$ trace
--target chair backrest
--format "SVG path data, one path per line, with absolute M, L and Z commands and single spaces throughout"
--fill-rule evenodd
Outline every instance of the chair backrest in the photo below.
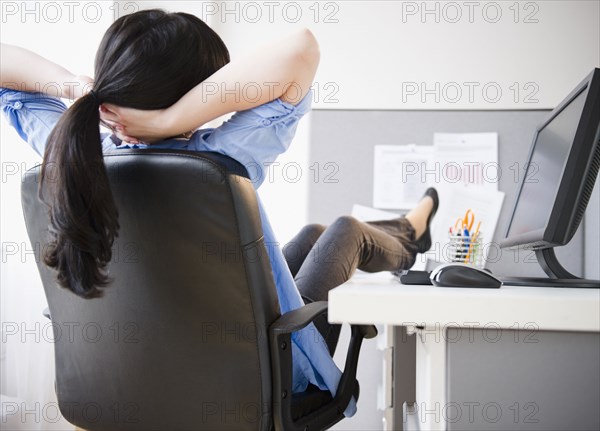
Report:
M 264 243 L 255 192 L 242 167 L 233 160 L 217 154 L 148 149 L 144 150 L 119 150 L 104 157 L 119 215 L 120 228 L 109 269 L 113 282 L 99 299 L 84 300 L 57 285 L 54 272 L 37 260 L 49 307 L 55 336 L 56 388 L 60 408 L 67 421 L 86 429 L 153 430 L 182 429 L 271 429 L 271 375 L 268 342 L 268 327 L 279 315 L 279 307 L 270 266 Z M 29 236 L 33 246 L 41 252 L 48 240 L 48 209 L 38 198 L 39 167 L 26 172 L 22 185 L 22 203 Z

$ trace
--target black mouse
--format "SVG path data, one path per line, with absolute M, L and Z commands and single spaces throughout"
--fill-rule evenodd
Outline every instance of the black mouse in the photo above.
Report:
M 461 263 L 449 263 L 438 266 L 431 273 L 430 278 L 434 286 L 441 287 L 455 287 L 478 288 L 498 288 L 502 285 L 501 281 L 485 270 L 474 267 L 474 266 Z

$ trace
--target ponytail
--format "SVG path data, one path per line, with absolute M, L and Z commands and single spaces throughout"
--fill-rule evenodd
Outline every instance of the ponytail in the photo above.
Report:
M 103 158 L 99 128 L 99 103 L 96 93 L 92 92 L 77 100 L 63 115 L 49 136 L 42 166 L 39 193 L 41 199 L 48 205 L 50 221 L 49 230 L 51 240 L 43 255 L 44 263 L 58 272 L 57 279 L 58 283 L 81 297 L 90 298 L 102 296 L 101 288 L 107 286 L 111 281 L 105 271 L 112 256 L 111 247 L 119 229 L 117 209 L 110 188 Z
M 44 249 L 43 262 L 57 271 L 57 280 L 60 285 L 85 298 L 99 297 L 110 282 L 106 269 L 112 257 L 112 245 L 119 229 L 117 209 L 110 188 L 102 152 L 99 130 L 99 109 L 100 101 L 136 109 L 163 109 L 172 105 L 190 90 L 229 62 L 229 53 L 221 38 L 205 23 L 193 15 L 182 13 L 170 13 L 157 9 L 146 9 L 119 17 L 105 33 L 96 54 L 94 73 L 94 87 L 97 93 L 91 92 L 77 100 L 62 116 L 48 138 L 42 167 L 39 193 L 41 200 L 48 204 L 50 244 Z

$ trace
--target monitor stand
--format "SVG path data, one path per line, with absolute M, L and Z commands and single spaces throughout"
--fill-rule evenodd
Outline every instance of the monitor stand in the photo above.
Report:
M 547 248 L 535 250 L 535 254 L 538 262 L 548 277 L 500 277 L 504 285 L 526 286 L 549 287 L 580 288 L 600 288 L 600 280 L 592 280 L 580 278 L 572 274 L 561 265 L 556 256 L 554 248 Z

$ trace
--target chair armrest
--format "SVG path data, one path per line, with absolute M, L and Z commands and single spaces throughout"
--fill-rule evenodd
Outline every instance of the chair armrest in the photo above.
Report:
M 327 311 L 328 307 L 327 301 L 319 301 L 310 303 L 300 308 L 287 312 L 275 321 L 270 327 L 270 331 L 275 334 L 282 334 L 295 332 L 307 326 L 319 315 Z
M 356 377 L 359 353 L 363 338 L 373 338 L 378 334 L 375 327 L 371 325 L 351 325 L 351 338 L 346 359 L 345 367 L 335 396 L 332 400 L 315 411 L 303 417 L 294 420 L 292 416 L 292 361 L 291 334 L 307 326 L 319 315 L 327 311 L 327 301 L 321 301 L 308 304 L 303 307 L 286 313 L 273 323 L 269 329 L 272 364 L 273 390 L 273 417 L 276 431 L 287 431 L 320 430 L 328 428 L 343 418 L 343 414 L 354 395 L 358 400 L 358 384 Z

